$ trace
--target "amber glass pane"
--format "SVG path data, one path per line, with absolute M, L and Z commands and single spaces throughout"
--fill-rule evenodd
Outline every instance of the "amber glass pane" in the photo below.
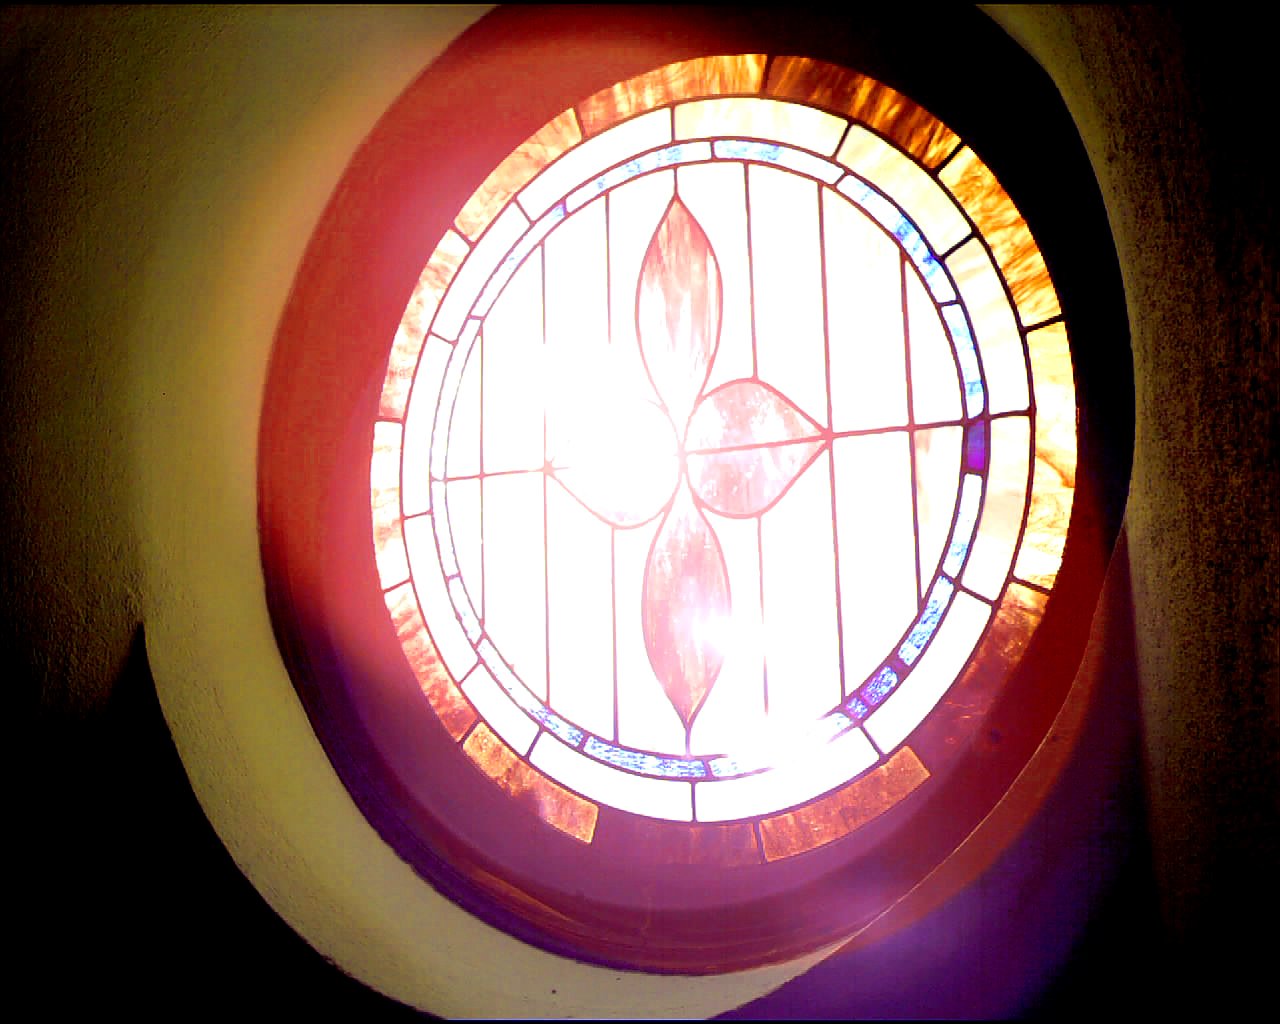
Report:
M 1035 447 L 1033 487 L 1024 540 L 1016 562 L 1015 573 L 1020 578 L 1046 586 L 1053 585 L 1060 565 L 1073 503 L 1077 454 L 1073 373 L 1065 326 L 1059 322 L 1028 334 L 1036 403 Z
M 694 97 L 759 92 L 766 58 L 763 54 L 744 55 L 702 58 L 671 64 L 603 90 L 579 104 L 577 110 L 585 135 L 591 136 L 628 117 L 670 102 Z
M 426 332 L 441 300 L 469 249 L 465 239 L 450 230 L 444 236 L 419 278 L 397 331 L 384 382 L 379 415 L 403 419 L 405 403 Z
M 843 113 L 874 128 L 930 168 L 936 167 L 959 143 L 959 138 L 932 115 L 896 91 L 870 78 L 834 65 L 804 57 L 777 57 L 771 64 L 764 91 L 768 95 L 823 107 Z
M 593 841 L 598 815 L 597 805 L 561 787 L 530 767 L 484 725 L 480 723 L 462 746 L 470 758 L 518 803 L 524 805 L 549 824 L 566 834 L 585 843 Z
M 496 167 L 472 195 L 456 218 L 457 229 L 472 240 L 478 237 L 510 198 L 518 192 L 543 168 L 567 150 L 578 144 L 582 136 L 573 110 L 566 110 L 532 135 Z
M 456 740 L 461 738 L 476 720 L 475 712 L 457 688 L 439 656 L 425 625 L 411 584 L 407 583 L 386 593 L 385 602 L 403 649 L 421 688 L 446 731 Z
M 1060 314 L 1058 300 L 1042 256 L 1025 221 L 991 171 L 971 149 L 964 147 L 940 172 L 939 177 L 972 218 L 988 243 L 1012 293 L 1023 327 L 1033 326 Z
M 833 793 L 796 810 L 764 819 L 759 823 L 766 860 L 773 861 L 811 850 L 841 838 L 883 813 L 907 796 L 929 777 L 929 773 L 910 746 L 903 746 L 893 756 L 870 772 Z

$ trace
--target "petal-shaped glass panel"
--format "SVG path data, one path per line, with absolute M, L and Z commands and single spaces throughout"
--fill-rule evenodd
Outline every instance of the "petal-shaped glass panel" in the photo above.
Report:
M 718 342 L 721 313 L 721 278 L 717 261 L 705 232 L 678 197 L 672 201 L 647 248 L 637 289 L 637 329 L 646 372 L 675 423 L 685 423 L 707 379 Z
M 689 479 L 696 493 L 711 509 L 726 515 L 741 517 L 759 514 L 773 504 L 823 447 L 822 429 L 779 392 L 755 380 L 733 380 L 705 397 L 695 410 L 686 439 Z
M 645 645 L 652 667 L 667 696 L 688 729 L 716 680 L 724 659 L 722 640 L 730 621 L 730 598 L 727 569 L 718 539 L 705 518 L 682 488 L 650 550 L 644 578 L 642 616 Z

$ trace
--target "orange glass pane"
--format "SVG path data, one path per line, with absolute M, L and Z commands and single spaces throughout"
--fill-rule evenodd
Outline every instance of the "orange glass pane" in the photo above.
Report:
M 598 805 L 561 787 L 530 767 L 482 723 L 466 739 L 463 749 L 481 770 L 503 788 L 516 803 L 525 806 L 543 820 L 563 833 L 589 845 L 593 840 L 598 816 Z
M 409 578 L 409 568 L 402 527 L 399 480 L 402 428 L 397 424 L 380 421 L 375 424 L 373 452 L 370 467 L 373 533 L 376 565 L 383 590 Z
M 655 859 L 665 863 L 688 864 L 709 864 L 726 867 L 759 863 L 762 857 L 752 824 L 739 822 L 723 824 L 693 823 L 689 824 L 673 823 L 662 829 L 660 834 L 654 836 L 653 846 Z
M 810 104 L 843 113 L 875 129 L 930 168 L 936 167 L 959 143 L 959 138 L 932 115 L 893 89 L 863 75 L 823 62 L 801 57 L 777 57 L 771 64 L 764 91 L 768 95 Z
M 456 218 L 455 224 L 459 232 L 472 240 L 476 239 L 513 195 L 520 191 L 538 172 L 561 154 L 579 143 L 582 137 L 574 111 L 570 109 L 563 112 L 532 135 L 496 167 L 470 197 Z
M 447 231 L 419 278 L 397 331 L 384 380 L 379 415 L 403 420 L 406 401 L 426 332 L 444 294 L 469 250 L 468 242 L 455 232 Z
M 700 58 L 668 65 L 598 92 L 578 105 L 577 112 L 585 135 L 591 136 L 626 118 L 661 105 L 683 99 L 713 95 L 757 93 L 761 85 L 766 57 L 759 54 Z
M 929 777 L 929 773 L 910 746 L 903 746 L 893 756 L 870 772 L 829 795 L 793 811 L 763 819 L 759 824 L 766 861 L 774 861 L 811 850 L 841 838 L 887 811 L 917 788 Z
M 998 695 L 1003 684 L 1019 664 L 1029 640 L 1041 621 L 1048 596 L 1015 583 L 1010 584 L 996 609 L 993 621 L 973 658 L 939 703 L 938 713 L 922 722 L 913 739 L 920 749 L 939 751 L 960 748 L 976 730 Z
M 723 98 L 704 100 L 682 104 L 675 109 L 675 137 L 680 140 L 707 137 L 754 138 L 806 148 L 826 156 L 833 154 L 847 126 L 844 120 L 814 108 L 766 99 Z
M 475 712 L 456 686 L 441 660 L 424 623 L 411 582 L 386 592 L 384 599 L 406 657 L 422 690 L 445 729 L 454 740 L 461 739 L 476 720 Z
M 1033 326 L 1060 314 L 1060 306 L 1042 256 L 1025 221 L 991 171 L 971 149 L 965 147 L 939 172 L 939 178 L 970 215 L 987 241 L 1010 288 L 1023 327 Z
M 1025 536 L 1014 568 L 1019 578 L 1045 586 L 1053 585 L 1060 566 L 1073 503 L 1077 452 L 1074 381 L 1066 327 L 1060 322 L 1030 333 L 1028 337 L 1036 404 L 1035 451 L 1033 486 Z

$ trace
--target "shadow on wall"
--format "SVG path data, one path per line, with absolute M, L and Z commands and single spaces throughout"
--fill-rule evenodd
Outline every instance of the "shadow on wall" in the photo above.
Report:
M 64 1012 L 116 1006 L 144 1015 L 165 1013 L 195 1001 L 208 1012 L 285 1010 L 291 1015 L 390 1020 L 425 1017 L 344 976 L 282 922 L 240 872 L 198 806 L 161 713 L 139 628 L 103 712 L 84 721 L 47 723 L 35 731 L 25 761 L 26 795 L 31 796 L 29 865 L 21 874 L 23 892 L 33 895 L 18 988 L 37 995 L 46 1009 Z M 913 927 L 856 956 L 838 955 L 770 995 L 724 1015 L 724 1019 L 928 1017 L 1056 1017 L 1092 1011 L 1104 991 L 1117 1011 L 1153 1011 L 1153 994 L 1161 992 L 1163 953 L 1137 777 L 1137 693 L 1133 675 L 1120 668 L 1100 675 L 1100 694 L 1082 731 L 1091 743 L 1078 749 L 1029 831 L 969 890 Z M 1131 647 L 1132 616 L 1122 537 L 1089 657 Z M 1002 947 L 974 951 L 971 936 L 989 933 L 993 917 L 1007 921 Z M 1062 849 L 1063 836 L 1099 836 L 1093 849 Z M 1098 908 L 1087 925 L 1080 920 L 1091 906 Z M 1083 861 L 1093 868 L 1082 876 L 1074 867 Z

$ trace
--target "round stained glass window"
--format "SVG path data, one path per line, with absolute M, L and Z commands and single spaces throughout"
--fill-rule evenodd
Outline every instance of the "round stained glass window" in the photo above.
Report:
M 381 835 L 436 888 L 489 922 L 553 952 L 621 967 L 706 974 L 783 961 L 851 936 L 936 874 L 1010 789 L 1063 701 L 1080 639 L 1063 631 L 1063 582 L 1097 585 L 1066 543 L 1076 501 L 1077 401 L 1066 315 L 1029 225 L 979 153 L 932 114 L 873 78 L 812 58 L 748 53 L 668 63 L 580 99 L 468 180 L 443 213 L 408 188 L 387 208 L 430 209 L 430 237 L 405 242 L 408 215 L 387 213 L 380 267 L 414 259 L 395 297 L 377 295 L 370 309 L 395 308 L 368 349 L 377 374 L 347 444 L 366 479 L 316 530 L 264 526 L 264 551 L 280 550 L 298 589 L 272 601 L 302 700 L 344 784 Z M 349 299 L 321 286 L 335 279 L 321 249 L 299 278 L 336 311 Z M 449 180 L 388 159 L 385 181 Z M 281 450 L 299 439 L 287 408 L 277 416 Z M 285 461 L 264 444 L 265 492 Z M 298 304 L 298 338 L 311 339 L 317 315 Z
M 788 856 L 838 835 L 840 823 L 882 811 L 930 775 L 909 741 L 1001 618 L 1029 635 L 1057 571 L 1070 513 L 1075 450 L 1071 365 L 1054 289 L 1024 222 L 979 158 L 941 124 L 887 87 L 809 60 L 751 55 L 676 64 L 617 86 L 554 119 L 503 162 L 472 196 L 424 270 L 391 351 L 372 464 L 375 545 L 388 604 L 425 695 L 476 765 L 505 787 L 514 771 L 543 790 L 546 822 L 589 844 L 600 805 L 665 822 L 750 822 L 761 859 Z M 841 114 L 803 102 L 816 81 L 829 89 L 841 75 L 851 106 Z

